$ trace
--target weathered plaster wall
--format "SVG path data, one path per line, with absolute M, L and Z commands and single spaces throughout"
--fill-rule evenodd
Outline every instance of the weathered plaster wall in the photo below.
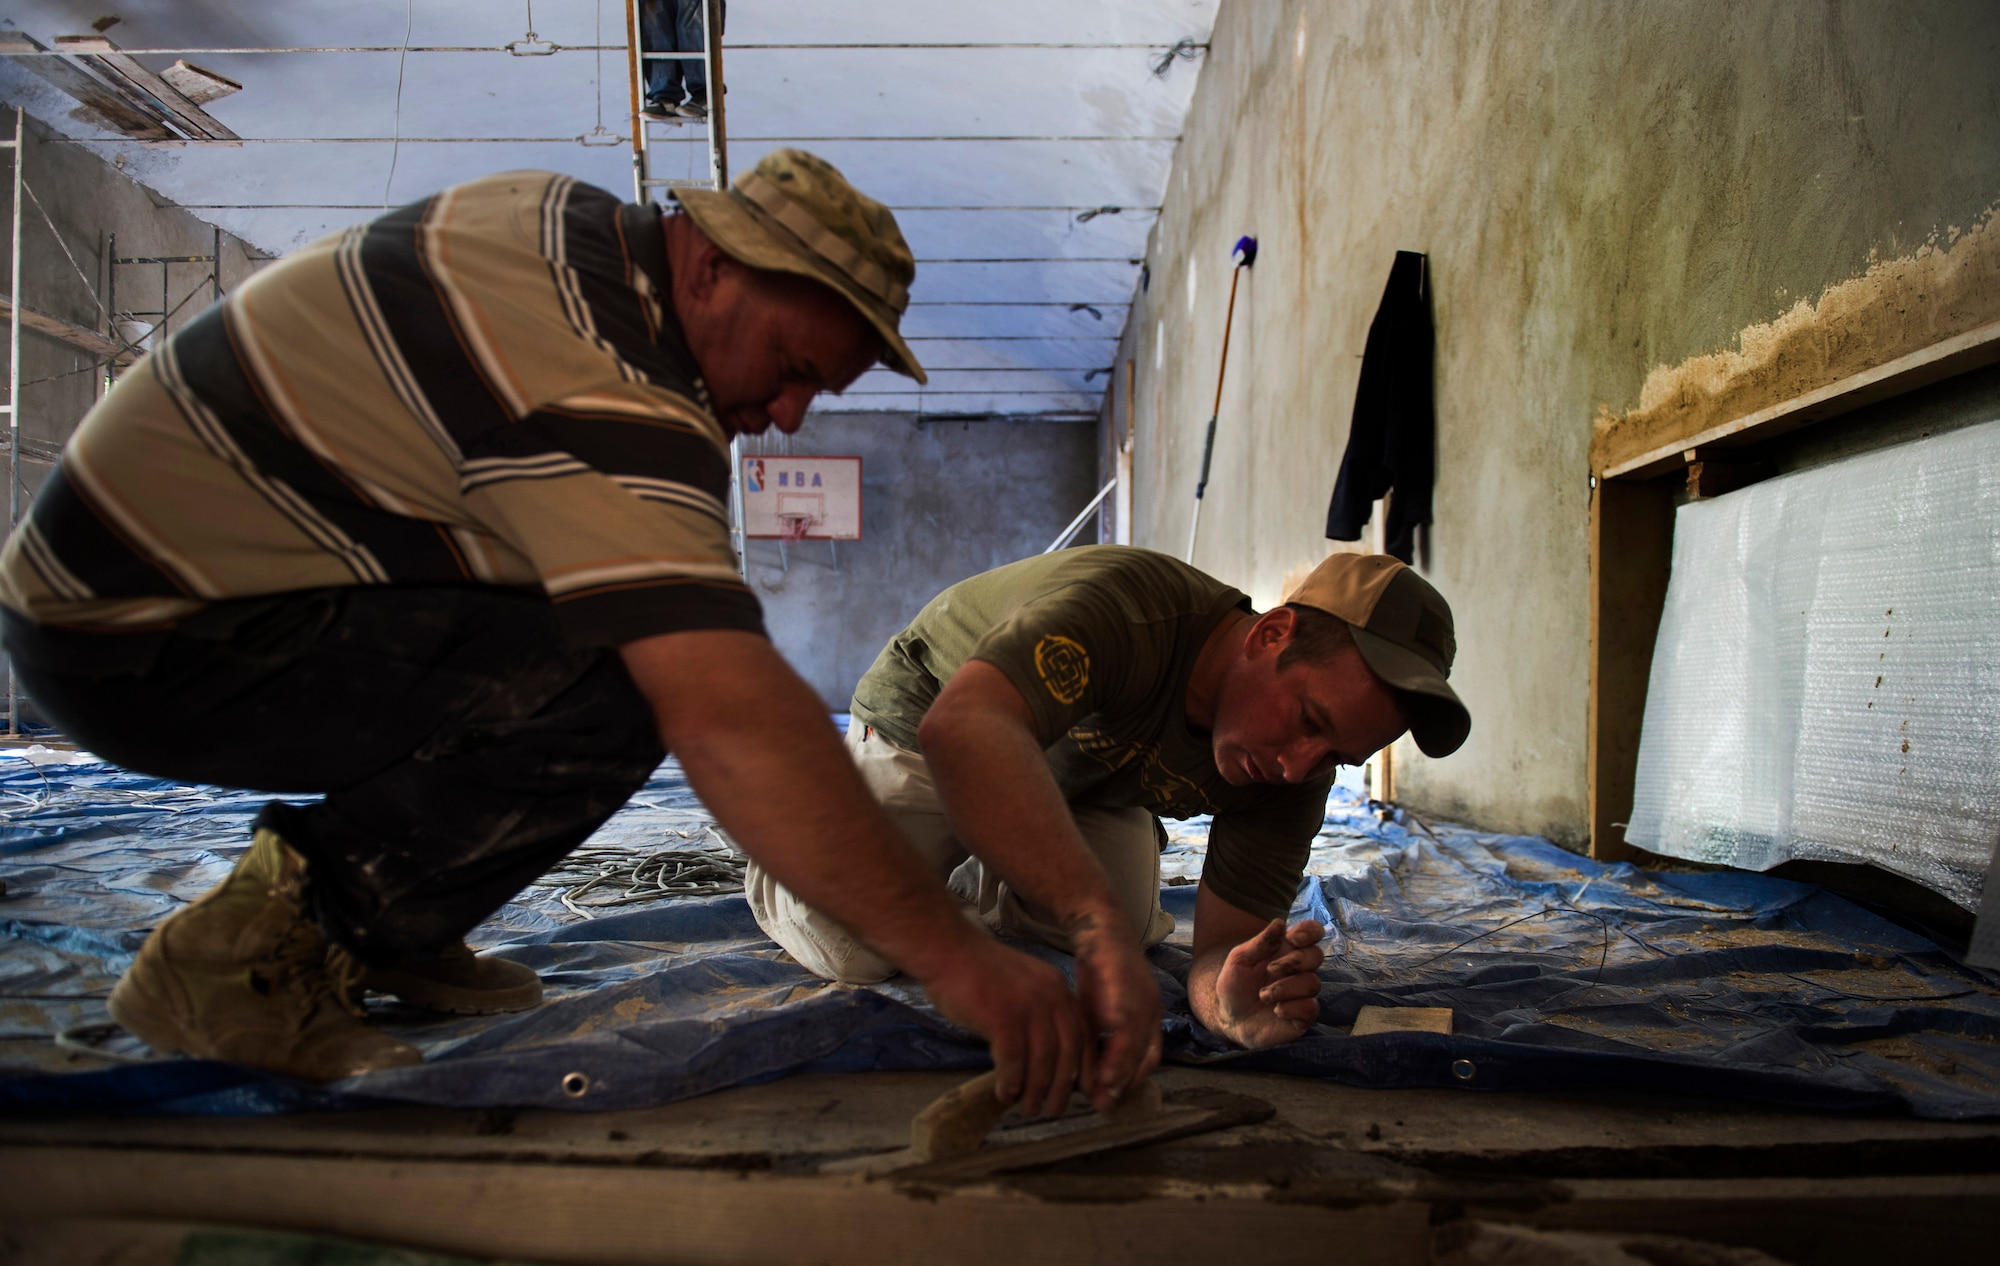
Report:
M 1120 354 L 1136 361 L 1135 541 L 1178 552 L 1184 549 L 1203 426 L 1210 411 L 1234 240 L 1256 234 L 1262 256 L 1243 281 L 1197 563 L 1273 603 L 1285 581 L 1324 554 L 1323 518 L 1344 443 L 1364 339 L 1397 248 L 1431 254 L 1438 330 L 1438 478 L 1428 574 L 1454 603 L 1461 627 L 1457 683 L 1476 716 L 1468 746 L 1442 763 L 1399 748 L 1404 799 L 1497 828 L 1537 830 L 1574 844 L 1585 836 L 1588 454 L 1594 415 L 1634 410 L 1650 370 L 1734 347 L 1739 330 L 1776 318 L 1838 283 L 1979 224 L 2000 195 L 2000 10 L 1982 0 L 1835 3 L 1546 0 L 1353 0 L 1344 4 L 1224 0 L 1149 255 L 1150 273 Z
M 846 711 L 854 685 L 886 642 L 936 593 L 960 579 L 1044 550 L 1095 493 L 1093 451 L 1097 429 L 1088 423 L 964 422 L 919 423 L 914 415 L 821 413 L 810 416 L 790 447 L 795 454 L 858 455 L 863 458 L 863 540 L 843 543 L 812 541 L 786 545 L 790 571 L 781 569 L 778 541 L 749 541 L 749 578 L 761 599 L 773 641 L 833 710 Z M 1093 528 L 1086 526 L 1077 543 L 1092 543 Z

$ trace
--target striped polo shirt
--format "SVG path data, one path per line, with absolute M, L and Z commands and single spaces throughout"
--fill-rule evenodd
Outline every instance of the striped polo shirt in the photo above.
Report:
M 738 577 L 727 524 L 728 443 L 673 313 L 660 214 L 557 174 L 515 171 L 466 184 L 320 241 L 269 267 L 139 362 L 85 419 L 0 559 L 0 603 L 42 624 L 99 631 L 161 629 L 216 600 L 343 585 L 496 585 L 546 594 L 573 642 L 614 646 L 653 634 L 699 628 L 763 629 L 759 602 Z

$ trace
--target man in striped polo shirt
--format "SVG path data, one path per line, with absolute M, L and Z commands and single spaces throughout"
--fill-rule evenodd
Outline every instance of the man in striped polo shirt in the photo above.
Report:
M 419 1060 L 416 1050 L 368 1026 L 355 999 L 367 987 L 442 1009 L 484 1011 L 534 1005 L 541 984 L 525 967 L 472 956 L 464 934 L 596 830 L 673 750 L 711 811 L 754 858 L 921 981 L 942 1010 L 991 1038 L 1005 1090 L 1053 1103 L 1088 1066 L 1079 1008 L 1058 972 L 983 937 L 965 921 L 860 784 L 817 699 L 765 639 L 759 602 L 738 577 L 726 520 L 731 434 L 796 430 L 816 392 L 842 389 L 877 360 L 922 382 L 924 373 L 897 331 L 915 266 L 892 215 L 811 154 L 781 149 L 725 191 L 685 191 L 671 216 L 549 173 L 511 172 L 460 186 L 324 240 L 270 267 L 136 365 L 85 420 L 0 560 L 0 614 L 7 646 L 33 699 L 68 732 L 106 758 L 156 776 L 324 797 L 305 806 L 271 802 L 233 876 L 155 930 L 111 998 L 112 1015 L 155 1047 L 323 1080 Z

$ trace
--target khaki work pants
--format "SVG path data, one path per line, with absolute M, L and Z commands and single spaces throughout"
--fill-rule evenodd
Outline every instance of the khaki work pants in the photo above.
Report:
M 946 882 L 969 917 L 996 931 L 1070 952 L 1068 936 L 1051 915 L 1023 900 L 958 843 L 947 821 L 923 756 L 897 747 L 854 720 L 845 740 L 864 782 L 931 871 Z M 1176 923 L 1159 905 L 1159 838 L 1152 813 L 1142 808 L 1105 809 L 1071 805 L 1071 813 L 1085 841 L 1110 879 L 1112 891 L 1131 926 L 1142 930 L 1140 947 L 1149 948 L 1169 936 Z M 828 916 L 800 901 L 752 860 L 746 873 L 746 895 L 759 927 L 804 966 L 820 977 L 847 983 L 873 983 L 894 975 L 897 969 Z

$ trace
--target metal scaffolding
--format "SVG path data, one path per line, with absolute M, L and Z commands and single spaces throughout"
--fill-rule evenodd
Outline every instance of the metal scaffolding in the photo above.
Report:
M 188 304 L 203 283 L 197 283 L 177 305 L 171 302 L 171 269 L 174 264 L 208 264 L 211 271 L 205 281 L 209 289 L 212 305 L 222 300 L 220 281 L 221 233 L 220 227 L 211 225 L 212 251 L 207 255 L 146 256 L 118 257 L 116 249 L 116 233 L 108 235 L 106 251 L 109 262 L 106 285 L 106 306 L 114 323 L 122 318 L 137 321 L 154 318 L 146 335 L 129 341 L 136 344 L 144 340 L 149 346 L 165 338 L 169 320 Z M 117 304 L 118 266 L 157 265 L 160 270 L 160 306 L 158 310 L 119 310 Z M 109 368 L 111 377 L 115 379 L 118 366 L 114 362 Z M 119 332 L 114 324 L 112 332 L 116 337 Z
M 22 486 L 21 476 L 20 341 L 22 302 L 21 279 L 21 230 L 22 226 L 24 110 L 16 106 L 12 139 L 0 144 L 11 153 L 11 193 L 10 268 L 8 327 L 9 366 L 6 411 L 8 419 L 8 535 L 10 540 L 19 523 Z M 20 725 L 16 677 L 11 653 L 8 658 L 6 692 L 7 736 L 19 737 Z

